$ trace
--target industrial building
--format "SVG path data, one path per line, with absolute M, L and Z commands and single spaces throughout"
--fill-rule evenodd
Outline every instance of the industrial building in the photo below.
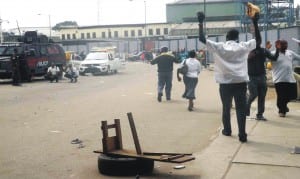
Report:
M 234 28 L 240 29 L 241 32 L 249 32 L 251 28 L 248 24 L 251 24 L 249 17 L 246 16 L 246 3 L 251 2 L 259 6 L 261 10 L 260 15 L 260 28 L 264 30 L 268 30 L 280 27 L 288 27 L 292 26 L 297 18 L 299 18 L 299 6 L 296 10 L 294 7 L 294 0 L 256 0 L 252 1 L 240 0 L 180 0 L 173 3 L 167 4 L 166 8 L 167 18 L 167 23 L 172 23 L 177 24 L 170 33 L 170 35 L 177 36 L 184 35 L 191 36 L 198 35 L 198 24 L 196 15 L 198 11 L 203 11 L 206 16 L 205 26 L 206 28 L 206 34 L 213 36 L 216 35 L 221 35 L 227 32 L 229 29 Z

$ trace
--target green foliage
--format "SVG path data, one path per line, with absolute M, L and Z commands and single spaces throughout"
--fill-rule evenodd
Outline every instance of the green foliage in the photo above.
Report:
M 63 22 L 58 23 L 51 29 L 54 30 L 59 30 L 63 27 L 70 26 L 74 26 L 72 27 L 77 26 L 78 26 L 77 22 L 75 21 L 65 21 Z

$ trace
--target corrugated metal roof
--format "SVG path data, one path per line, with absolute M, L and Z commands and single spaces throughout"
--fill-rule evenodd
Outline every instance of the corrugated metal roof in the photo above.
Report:
M 236 27 L 240 25 L 239 23 L 238 25 L 239 21 L 215 21 L 213 22 L 206 22 L 206 28 L 227 28 Z M 198 23 L 181 23 L 174 27 L 174 29 L 198 29 Z
M 204 3 L 204 0 L 179 0 L 173 3 L 168 3 L 171 4 L 187 4 L 200 3 Z M 228 2 L 237 1 L 235 0 L 206 0 L 206 3 L 215 2 Z

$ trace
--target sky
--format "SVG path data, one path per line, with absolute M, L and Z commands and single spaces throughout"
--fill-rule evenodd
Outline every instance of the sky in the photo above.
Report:
M 3 31 L 18 27 L 17 24 L 21 27 L 49 27 L 49 16 L 51 25 L 54 26 L 58 23 L 65 21 L 76 21 L 79 26 L 100 25 L 123 24 L 137 24 L 145 22 L 145 3 L 146 5 L 146 23 L 161 22 L 166 22 L 166 4 L 175 2 L 177 0 L 1 0 L 0 13 L 0 17 L 3 21 L 2 26 Z M 300 4 L 300 0 L 294 0 L 295 5 Z
M 2 26 L 3 30 L 14 28 L 17 28 L 17 24 L 21 27 L 49 27 L 49 15 L 50 17 L 51 26 L 64 21 L 76 21 L 79 26 L 96 25 L 125 24 L 136 24 L 145 22 L 145 3 L 146 5 L 146 23 L 157 22 L 166 22 L 166 3 L 172 3 L 176 0 L 1 0 L 0 11 L 0 17 L 3 21 Z

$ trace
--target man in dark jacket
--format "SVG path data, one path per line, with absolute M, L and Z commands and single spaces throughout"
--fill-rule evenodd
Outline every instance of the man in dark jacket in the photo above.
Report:
M 11 57 L 12 71 L 12 85 L 17 86 L 21 86 L 20 80 L 21 82 L 20 71 L 20 59 L 18 55 L 17 56 L 18 51 L 16 47 L 13 51 L 13 53 Z
M 251 103 L 254 101 L 256 97 L 258 97 L 257 106 L 258 108 L 256 116 L 256 120 L 259 120 L 266 121 L 266 119 L 263 115 L 265 107 L 265 98 L 267 91 L 267 87 L 266 68 L 265 64 L 267 59 L 274 61 L 276 61 L 278 57 L 279 53 L 279 49 L 277 48 L 278 46 L 276 45 L 276 51 L 275 55 L 272 55 L 269 50 L 260 46 L 261 42 L 257 42 L 256 47 L 256 48 L 251 51 L 248 56 L 248 70 L 249 80 L 248 84 L 249 96 L 247 100 L 247 102 L 246 115 L 249 116 L 250 114 Z
M 172 78 L 173 80 L 173 63 L 177 63 L 181 62 L 177 60 L 176 59 L 171 53 L 168 53 L 168 47 L 162 47 L 161 50 L 161 54 L 154 59 L 150 62 L 152 65 L 157 64 L 158 70 L 157 68 L 158 74 L 158 96 L 157 98 L 159 102 L 161 102 L 163 94 L 163 90 L 165 87 L 166 99 L 167 100 L 171 100 Z

